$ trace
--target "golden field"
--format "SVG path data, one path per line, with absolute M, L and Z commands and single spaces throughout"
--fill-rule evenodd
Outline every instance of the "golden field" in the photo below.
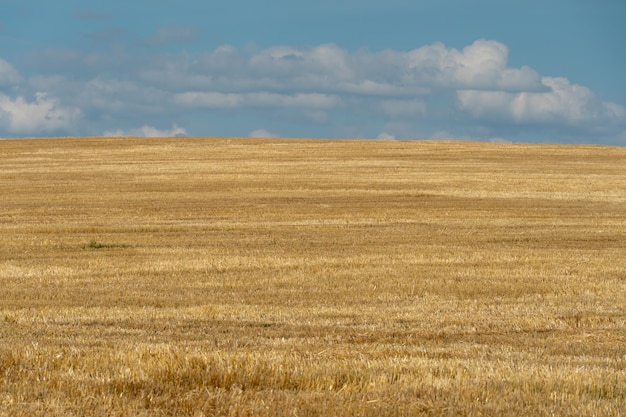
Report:
M 421 415 L 466 416 L 626 416 L 626 147 L 530 145 L 424 141 L 311 140 L 86 138 L 0 141 L 0 416 L 417 416 Z

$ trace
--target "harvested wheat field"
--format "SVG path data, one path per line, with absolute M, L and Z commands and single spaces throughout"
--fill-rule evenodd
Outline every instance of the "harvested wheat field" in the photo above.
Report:
M 626 416 L 626 148 L 415 141 L 269 140 L 213 138 L 144 139 L 86 139 L 0 140 L 0 416 L 417 416 L 421 415 L 468 416 Z

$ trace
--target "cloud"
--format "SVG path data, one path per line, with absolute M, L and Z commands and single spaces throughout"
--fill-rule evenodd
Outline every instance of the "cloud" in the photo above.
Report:
M 187 136 L 187 130 L 174 124 L 172 129 L 166 129 L 162 130 L 151 126 L 145 125 L 139 128 L 127 130 L 104 131 L 103 136 L 108 137 L 145 137 L 149 138 L 162 137 L 170 137 Z
M 151 134 L 170 135 L 179 133 L 155 128 L 164 120 L 181 120 L 198 130 L 192 134 L 206 134 L 202 127 L 211 125 L 211 133 L 221 126 L 220 134 L 245 135 L 257 126 L 269 126 L 292 135 L 333 137 L 347 134 L 363 137 L 375 137 L 380 133 L 402 137 L 428 137 L 432 132 L 451 131 L 468 138 L 502 138 L 518 140 L 543 136 L 548 141 L 570 140 L 573 131 L 592 140 L 615 142 L 626 127 L 626 110 L 623 105 L 604 101 L 590 89 L 560 77 L 545 77 L 528 66 L 510 67 L 508 47 L 501 42 L 480 39 L 458 50 L 437 42 L 406 51 L 388 49 L 377 51 L 362 49 L 352 51 L 331 43 L 314 46 L 278 45 L 266 48 L 249 47 L 241 50 L 227 44 L 205 51 L 170 53 L 162 52 L 156 47 L 194 40 L 198 35 L 195 29 L 183 26 L 161 27 L 143 41 L 155 47 L 136 53 L 141 41 L 114 45 L 107 51 L 97 50 L 47 49 L 31 52 L 28 64 L 29 78 L 24 78 L 10 63 L 0 60 L 0 88 L 17 86 L 4 99 L 5 107 L 50 104 L 63 118 L 34 124 L 32 130 L 43 133 L 55 131 L 42 127 L 58 125 L 69 131 L 69 119 L 76 133 L 89 134 L 103 132 L 146 136 Z M 0 128 L 25 131 L 28 124 L 15 125 L 17 118 L 4 109 Z M 125 35 L 106 28 L 89 36 L 104 39 Z M 39 91 L 48 94 L 40 101 L 28 102 L 21 97 L 35 96 Z M 114 130 L 111 126 L 144 126 L 138 129 Z
M 281 136 L 276 134 L 268 131 L 264 129 L 257 129 L 250 132 L 248 136 L 251 138 L 277 138 Z
M 6 95 L 0 94 L 0 126 L 13 134 L 34 134 L 49 133 L 72 130 L 81 115 L 81 109 L 61 105 L 60 99 L 48 97 L 46 93 L 40 92 L 35 94 L 35 101 L 29 102 L 21 96 L 14 99 Z
M 64 104 L 82 109 L 85 117 L 92 123 L 85 124 L 96 129 L 89 134 L 96 134 L 111 127 L 97 128 L 94 124 L 98 119 L 112 121 L 119 125 L 128 126 L 128 118 L 135 118 L 134 125 L 162 123 L 163 117 L 167 116 L 171 120 L 179 120 L 178 114 L 185 110 L 172 103 L 172 97 L 170 93 L 152 86 L 146 86 L 134 80 L 117 79 L 100 76 L 85 80 L 53 75 L 51 76 L 34 76 L 28 79 L 28 87 L 33 88 L 37 91 L 48 91 L 50 96 L 63 97 Z M 151 117 L 159 120 L 150 120 Z M 138 124 L 135 120 L 140 119 Z
M 223 45 L 210 52 L 204 52 L 194 56 L 185 54 L 145 66 L 140 75 L 145 81 L 176 89 L 185 89 L 189 91 L 212 91 L 226 93 L 261 91 L 292 94 L 293 92 L 397 98 L 413 98 L 431 94 L 439 90 L 452 91 L 463 89 L 518 92 L 523 91 L 537 92 L 546 90 L 538 73 L 529 67 L 513 68 L 508 67 L 508 49 L 503 43 L 487 40 L 479 40 L 459 51 L 439 43 L 423 46 L 407 52 L 388 50 L 373 52 L 366 50 L 351 52 L 332 43 L 311 47 L 276 46 L 244 53 L 229 45 Z M 190 36 L 183 27 L 168 34 L 163 33 L 163 39 Z
M 404 80 L 397 78 L 404 71 L 387 64 L 381 64 L 376 54 L 353 54 L 335 45 L 329 44 L 311 48 L 301 48 L 278 46 L 254 52 L 248 56 L 231 46 L 223 45 L 210 52 L 202 53 L 195 57 L 185 55 L 151 66 L 141 74 L 144 80 L 173 88 L 185 88 L 189 90 L 210 90 L 224 92 L 261 91 L 290 93 L 294 91 L 330 94 L 342 94 L 407 96 L 427 91 L 423 87 L 414 85 L 405 85 Z M 388 73 L 392 69 L 395 73 Z
M 249 59 L 249 67 L 261 76 L 286 76 L 295 78 L 294 81 L 306 83 L 324 83 L 324 79 L 320 78 L 321 76 L 334 82 L 341 80 L 351 81 L 356 77 L 355 68 L 351 64 L 349 52 L 333 44 L 326 44 L 311 48 L 299 48 L 284 46 L 273 47 L 260 51 Z
M 541 82 L 549 91 L 541 92 L 524 92 L 461 90 L 457 94 L 459 108 L 478 118 L 511 122 L 518 124 L 530 123 L 549 124 L 563 124 L 575 126 L 623 121 L 626 116 L 626 109 L 618 104 L 600 101 L 588 88 L 576 84 L 572 84 L 565 78 L 543 77 Z
M 11 86 L 20 83 L 22 80 L 22 78 L 18 71 L 8 62 L 0 58 L 0 87 L 5 86 Z
M 186 92 L 177 94 L 173 97 L 176 103 L 183 106 L 194 107 L 203 107 L 223 109 L 229 109 L 241 107 L 298 107 L 318 109 L 329 109 L 339 105 L 341 101 L 338 97 L 324 94 L 314 93 L 299 93 L 291 95 L 264 92 L 243 94 L 237 93 L 203 92 Z
M 413 81 L 449 89 L 466 89 L 520 91 L 539 91 L 543 89 L 538 73 L 529 67 L 513 68 L 508 68 L 508 48 L 503 44 L 497 41 L 481 39 L 464 48 L 462 51 L 437 43 L 412 50 L 407 54 L 408 66 Z

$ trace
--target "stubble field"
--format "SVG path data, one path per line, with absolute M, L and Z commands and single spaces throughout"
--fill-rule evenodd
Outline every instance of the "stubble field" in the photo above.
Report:
M 626 416 L 626 147 L 491 144 L 471 142 L 278 140 L 184 138 L 172 139 L 86 139 L 0 140 L 0 416 L 183 416 L 264 416 L 573 415 Z

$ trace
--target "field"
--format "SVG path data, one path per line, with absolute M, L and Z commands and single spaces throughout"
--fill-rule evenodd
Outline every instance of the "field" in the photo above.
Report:
M 0 416 L 314 416 L 417 416 L 421 415 L 468 416 L 626 416 L 626 148 L 429 141 L 302 140 L 203 138 L 154 139 L 118 138 L 0 140 Z

